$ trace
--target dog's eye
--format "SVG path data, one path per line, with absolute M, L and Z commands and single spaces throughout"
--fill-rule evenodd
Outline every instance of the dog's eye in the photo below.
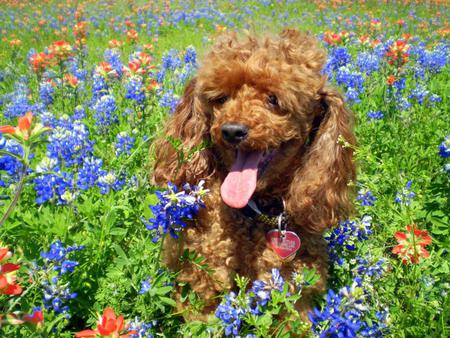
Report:
M 270 95 L 268 98 L 269 105 L 270 104 L 274 106 L 277 106 L 278 104 L 278 100 L 276 96 L 274 95 Z
M 222 105 L 223 104 L 228 100 L 228 96 L 224 96 L 226 95 L 219 97 L 218 97 L 210 100 L 211 103 L 216 104 Z

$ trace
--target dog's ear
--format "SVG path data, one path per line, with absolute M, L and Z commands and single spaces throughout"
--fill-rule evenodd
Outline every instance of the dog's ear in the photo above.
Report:
M 308 147 L 304 156 L 303 164 L 297 169 L 287 197 L 287 210 L 291 217 L 306 231 L 312 233 L 322 233 L 351 211 L 351 203 L 349 195 L 349 183 L 355 179 L 355 167 L 352 159 L 355 140 L 352 130 L 353 120 L 353 115 L 345 106 L 342 96 L 334 90 L 325 88 L 320 93 L 323 109 L 322 115 L 316 118 L 310 133 L 311 143 Z
M 213 170 L 211 158 L 212 154 L 208 147 L 210 140 L 209 132 L 210 126 L 209 116 L 206 114 L 201 102 L 196 93 L 196 79 L 194 78 L 188 84 L 185 89 L 184 94 L 173 115 L 168 121 L 164 135 L 155 143 L 155 161 L 152 182 L 157 185 L 163 186 L 169 181 L 178 185 L 185 183 L 197 184 L 199 180 L 203 179 L 212 174 Z

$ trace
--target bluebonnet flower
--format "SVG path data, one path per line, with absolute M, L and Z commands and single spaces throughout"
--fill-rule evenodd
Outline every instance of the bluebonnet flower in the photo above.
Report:
M 81 81 L 85 81 L 87 76 L 88 71 L 87 70 L 80 67 L 80 62 L 78 58 L 79 57 L 73 57 L 66 62 L 66 66 L 70 73 L 74 75 L 77 79 Z
M 364 216 L 359 222 L 347 220 L 339 223 L 339 226 L 329 232 L 325 237 L 328 243 L 328 249 L 331 262 L 336 262 L 340 265 L 343 265 L 347 261 L 342 256 L 343 252 L 348 251 L 356 251 L 356 242 L 366 240 L 373 233 L 371 224 L 372 218 L 369 216 Z
M 408 111 L 412 106 L 412 105 L 408 100 L 406 97 L 401 97 L 397 102 L 397 108 L 401 111 Z
M 192 46 L 188 46 L 185 50 L 184 61 L 186 64 L 190 63 L 188 64 L 196 65 L 197 63 L 197 54 L 195 48 Z
M 92 108 L 95 112 L 94 116 L 96 120 L 96 125 L 100 127 L 103 131 L 107 131 L 109 127 L 118 122 L 118 117 L 115 113 L 117 107 L 116 102 L 114 96 L 108 94 L 100 97 L 94 104 Z
M 386 259 L 382 258 L 378 259 L 377 261 L 373 260 L 371 256 L 365 258 L 358 256 L 355 259 L 357 264 L 353 267 L 352 272 L 353 276 L 358 276 L 363 278 L 363 282 L 368 282 L 373 284 L 373 282 L 379 279 L 383 276 L 387 269 L 386 264 Z
M 39 269 L 42 273 L 44 278 L 42 283 L 44 306 L 47 310 L 51 310 L 58 314 L 61 313 L 65 314 L 65 318 L 70 318 L 69 309 L 67 302 L 77 297 L 77 293 L 70 290 L 70 283 L 63 281 L 64 275 L 72 273 L 79 263 L 76 261 L 67 259 L 67 256 L 73 252 L 82 250 L 85 247 L 76 245 L 65 248 L 60 241 L 56 241 L 52 243 L 48 252 L 41 252 L 41 257 L 44 258 L 45 264 L 43 267 L 39 267 Z M 58 271 L 57 275 L 53 275 L 52 271 Z
M 116 157 L 119 157 L 122 153 L 126 152 L 124 153 L 130 154 L 135 140 L 135 138 L 130 136 L 125 132 L 120 132 L 116 137 L 116 143 L 114 144 Z
M 229 294 L 225 296 L 225 302 L 220 304 L 217 308 L 215 313 L 216 317 L 220 319 L 223 325 L 225 325 L 225 335 L 228 336 L 232 335 L 236 337 L 239 333 L 243 318 L 246 314 L 248 310 L 240 305 L 237 301 L 236 295 L 234 292 L 230 292 Z
M 352 59 L 346 47 L 336 47 L 330 49 L 326 66 L 324 71 L 331 79 L 333 76 L 333 72 L 344 66 L 346 66 L 350 63 Z
M 164 93 L 163 93 L 161 97 L 160 96 L 159 105 L 162 107 L 167 107 L 169 108 L 171 113 L 173 113 L 175 110 L 179 100 L 179 97 L 173 93 L 173 89 L 172 91 L 171 89 Z
M 137 317 L 136 318 L 128 323 L 129 327 L 129 331 L 133 331 L 136 333 L 131 334 L 130 338 L 152 338 L 155 336 L 151 333 L 151 329 L 157 325 L 157 321 L 156 320 L 149 322 L 146 323 L 142 321 Z
M 161 230 L 165 235 L 168 231 L 173 238 L 178 238 L 177 232 L 186 226 L 185 220 L 192 220 L 201 208 L 204 207 L 203 199 L 209 190 L 203 188 L 204 180 L 197 185 L 192 187 L 188 184 L 184 184 L 183 191 L 179 192 L 176 186 L 169 182 L 167 191 L 162 192 L 158 191 L 155 194 L 159 200 L 158 204 L 150 207 L 154 217 L 147 221 L 143 219 L 146 228 L 154 233 L 153 243 L 158 241 L 161 236 Z
M 77 179 L 76 181 L 78 189 L 84 190 L 88 189 L 96 184 L 101 171 L 101 169 L 103 162 L 102 160 L 91 156 L 92 157 L 87 157 L 83 159 L 82 167 L 78 171 Z
M 416 100 L 418 104 L 422 105 L 427 97 L 429 96 L 430 92 L 431 91 L 427 90 L 425 86 L 421 84 L 418 84 L 416 87 L 411 90 L 409 97 L 410 99 L 414 99 Z
M 40 100 L 46 105 L 52 104 L 54 100 L 54 94 L 55 90 L 52 84 L 48 81 L 45 81 L 40 84 L 39 88 L 39 92 Z
M 151 288 L 152 286 L 151 282 L 151 278 L 149 277 L 146 278 L 146 279 L 141 282 L 141 287 L 138 293 L 140 294 L 144 294 L 148 292 Z
M 127 91 L 125 98 L 133 100 L 140 104 L 144 102 L 145 98 L 145 94 L 144 87 L 142 82 L 142 78 L 137 76 L 133 76 L 126 82 L 125 87 Z
M 347 89 L 346 96 L 347 100 L 355 102 L 359 102 L 359 95 L 364 91 L 363 82 L 364 84 L 364 79 L 361 73 L 348 67 L 340 67 L 336 73 L 336 82 L 338 85 L 342 85 Z
M 412 189 L 412 180 L 409 180 L 406 184 L 404 188 L 399 192 L 398 191 L 394 200 L 397 203 L 405 205 L 409 205 L 410 204 L 412 199 L 416 196 L 416 194 Z
M 279 292 L 283 292 L 284 283 L 284 279 L 280 274 L 279 270 L 274 268 L 271 272 L 272 272 L 271 279 L 267 282 L 259 280 L 254 281 L 250 290 L 249 291 L 250 296 L 248 302 L 250 305 L 249 310 L 252 314 L 259 315 L 263 313 L 262 308 L 271 300 L 272 296 L 272 291 L 274 290 Z
M 37 204 L 42 204 L 55 198 L 57 198 L 57 204 L 66 204 L 71 201 L 66 201 L 63 197 L 67 191 L 72 192 L 73 190 L 73 175 L 65 172 L 58 172 L 58 174 L 49 174 L 43 175 L 38 177 L 33 180 L 34 184 L 34 188 L 37 196 L 36 201 Z
M 123 174 L 120 174 L 118 178 L 114 171 L 110 171 L 108 172 L 102 169 L 99 173 L 97 184 L 100 189 L 101 194 L 105 194 L 109 193 L 111 189 L 112 189 L 116 191 L 120 191 L 125 183 L 125 178 Z
M 86 112 L 83 106 L 79 105 L 75 107 L 73 115 L 71 117 L 72 121 L 80 121 L 86 117 Z
M 87 157 L 92 154 L 93 148 L 93 142 L 89 140 L 89 133 L 87 128 L 83 123 L 77 122 L 70 123 L 66 126 L 57 126 L 53 131 L 48 138 L 49 142 L 47 145 L 47 156 L 53 158 L 64 161 L 64 164 L 69 167 L 75 164 L 80 164 L 83 162 L 83 158 Z
M 443 101 L 442 100 L 442 98 L 435 94 L 431 94 L 429 97 L 430 106 L 431 105 L 433 106 L 435 103 Z
M 48 252 L 41 252 L 40 256 L 48 261 L 51 261 L 58 262 L 65 259 L 67 255 L 73 252 L 79 251 L 84 249 L 84 246 L 73 245 L 66 248 L 65 248 L 61 242 L 61 241 L 58 240 L 56 241 L 50 245 L 50 248 Z
M 360 203 L 361 206 L 374 206 L 374 203 L 377 199 L 370 190 L 362 190 L 360 191 L 359 191 L 357 196 L 356 198 Z
M 381 120 L 384 116 L 384 114 L 380 111 L 370 111 L 367 113 L 367 117 L 370 119 L 375 120 Z
M 444 158 L 450 157 L 450 135 L 447 135 L 444 140 L 439 146 L 439 155 Z
M 106 61 L 107 62 L 111 65 L 112 69 L 118 74 L 119 78 L 123 75 L 123 69 L 124 67 L 122 62 L 120 58 L 120 52 L 116 49 L 106 49 L 104 53 L 104 57 Z
M 163 55 L 161 62 L 161 65 L 164 70 L 171 70 L 173 71 L 182 65 L 182 62 L 179 56 L 179 52 L 175 49 L 171 49 Z
M 312 330 L 315 336 L 320 337 L 382 337 L 387 328 L 387 320 L 388 314 L 386 310 L 377 311 L 375 318 L 371 318 L 370 297 L 361 285 L 362 279 L 356 276 L 351 286 L 342 287 L 337 293 L 330 289 L 327 294 L 326 299 L 326 304 L 321 311 L 316 308 L 309 315 L 312 325 Z
M 415 49 L 414 51 L 417 55 L 417 60 L 420 65 L 424 68 L 428 70 L 431 74 L 435 74 L 441 71 L 449 62 L 450 57 L 449 56 L 450 48 L 448 44 L 441 43 L 435 46 L 433 50 L 430 51 L 425 49 L 424 47 Z
M 356 63 L 360 70 L 367 75 L 371 74 L 379 69 L 379 58 L 375 55 L 372 53 L 367 52 L 363 52 L 359 54 L 358 54 L 357 58 Z
M 109 92 L 109 88 L 106 83 L 105 79 L 99 74 L 94 73 L 92 79 L 93 79 L 92 84 L 92 94 L 93 94 L 92 98 L 92 102 L 94 103 L 99 100 L 102 96 L 107 95 Z
M 5 107 L 3 114 L 5 118 L 11 119 L 11 118 L 23 116 L 26 112 L 34 110 L 32 106 L 28 99 L 28 90 L 24 91 L 25 90 L 18 90 L 3 100 L 8 101 Z
M 0 186 L 3 187 L 9 186 L 9 184 L 17 182 L 22 171 L 23 166 L 19 160 L 12 156 L 8 155 L 2 155 L 0 158 L 0 172 L 5 172 L 6 176 L 2 173 L 0 177 Z M 4 150 L 16 155 L 23 156 L 23 147 L 14 140 L 10 139 L 5 139 L 0 132 L 0 149 Z

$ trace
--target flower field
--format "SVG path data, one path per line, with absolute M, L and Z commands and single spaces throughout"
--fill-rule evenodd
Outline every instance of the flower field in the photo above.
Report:
M 275 337 L 446 337 L 450 336 L 450 205 L 449 8 L 445 1 L 158 1 L 129 0 L 125 1 L 2 1 L 0 5 L 0 337 Z M 325 70 L 330 82 L 341 90 L 356 118 L 358 176 L 354 186 L 354 215 L 326 232 L 330 261 L 329 291 L 317 299 L 307 321 L 292 308 L 304 290 L 318 281 L 314 270 L 301 271 L 291 276 L 298 288 L 293 293 L 275 268 L 269 281 L 253 281 L 237 276 L 238 290 L 226 294 L 208 322 L 185 321 L 171 294 L 177 282 L 175 272 L 170 272 L 159 262 L 164 236 L 177 237 L 187 220 L 194 218 L 208 193 L 208 181 L 194 186 L 175 187 L 168 182 L 167 190 L 159 191 L 149 183 L 154 159 L 154 141 L 163 134 L 164 121 L 174 110 L 186 84 L 201 63 L 201 56 L 219 34 L 230 31 L 278 34 L 285 26 L 313 32 L 329 54 Z M 186 250 L 181 258 L 208 272 L 207 258 Z M 202 301 L 185 284 L 183 296 L 192 306 L 185 311 L 196 312 L 202 307 Z M 171 140 L 182 161 L 188 161 L 193 149 L 182 149 L 178 140 Z

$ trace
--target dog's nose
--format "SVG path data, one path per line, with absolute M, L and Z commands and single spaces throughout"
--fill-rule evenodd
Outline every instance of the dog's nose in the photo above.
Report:
M 234 144 L 238 144 L 247 138 L 248 134 L 248 126 L 242 124 L 234 123 L 229 123 L 222 125 L 221 130 L 221 131 L 223 139 L 229 143 Z

